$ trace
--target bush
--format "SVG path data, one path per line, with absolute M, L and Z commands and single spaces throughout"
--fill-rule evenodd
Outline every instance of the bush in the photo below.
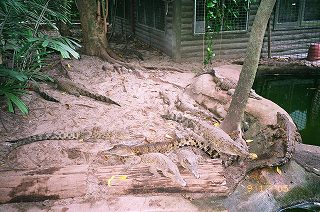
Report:
M 73 57 L 79 59 L 79 54 L 74 50 L 81 45 L 71 39 L 60 36 L 50 36 L 43 33 L 39 28 L 58 30 L 54 23 L 57 21 L 61 21 L 65 23 L 69 23 L 70 11 L 70 0 L 53 1 L 47 0 L 31 0 L 27 1 L 19 0 L 2 0 L 0 3 L 0 62 L 0 99 L 3 98 L 6 100 L 9 112 L 14 112 L 14 105 L 24 114 L 28 113 L 27 107 L 20 98 L 26 91 L 28 81 L 39 81 L 50 80 L 51 78 L 42 72 L 43 68 L 47 66 L 47 59 L 50 54 L 58 52 L 62 58 L 69 58 Z

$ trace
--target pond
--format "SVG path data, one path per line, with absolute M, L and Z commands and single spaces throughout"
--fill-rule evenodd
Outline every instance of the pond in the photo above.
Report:
M 320 76 L 307 76 L 309 77 L 286 75 L 277 75 L 264 75 L 256 78 L 253 88 L 258 94 L 274 102 L 280 106 L 288 112 L 297 126 L 302 137 L 303 143 L 308 144 L 316 145 L 320 146 Z

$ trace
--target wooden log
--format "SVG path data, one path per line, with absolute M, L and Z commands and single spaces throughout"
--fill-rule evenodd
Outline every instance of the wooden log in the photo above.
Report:
M 0 203 L 13 202 L 18 202 L 41 201 L 48 199 L 61 199 L 66 198 L 79 197 L 96 193 L 107 195 L 143 194 L 150 193 L 209 193 L 214 196 L 226 196 L 229 192 L 224 175 L 224 168 L 218 158 L 213 160 L 208 160 L 203 163 L 199 164 L 199 169 L 200 179 L 197 179 L 186 170 L 179 166 L 181 174 L 187 183 L 187 187 L 183 187 L 170 179 L 165 177 L 155 177 L 149 172 L 148 167 L 144 164 L 140 164 L 126 170 L 124 165 L 97 167 L 94 168 L 87 165 L 76 165 L 58 168 L 58 167 L 49 168 L 45 169 L 33 170 L 5 171 L 0 174 Z

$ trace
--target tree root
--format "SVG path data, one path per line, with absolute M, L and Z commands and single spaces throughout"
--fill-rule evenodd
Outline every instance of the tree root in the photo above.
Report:
M 160 67 L 154 66 L 143 65 L 137 64 L 133 64 L 122 61 L 122 59 L 117 56 L 112 50 L 108 48 L 98 47 L 99 49 L 99 57 L 114 65 L 119 65 L 124 67 L 128 69 L 134 70 L 139 69 L 143 71 L 150 70 L 166 70 L 173 71 L 181 73 L 184 73 L 185 71 L 181 69 L 173 67 L 167 66 L 158 66 Z
M 103 59 L 112 64 L 117 64 L 122 66 L 128 69 L 134 70 L 138 69 L 143 70 L 145 70 L 142 66 L 138 65 L 131 64 L 129 63 L 123 62 L 112 57 L 109 53 L 106 48 L 104 48 L 100 47 L 99 52 L 99 56 Z
M 142 67 L 146 69 L 153 70 L 164 70 L 173 71 L 181 73 L 184 73 L 185 71 L 181 69 L 173 67 L 167 66 L 160 66 L 156 67 L 158 66 L 153 66 L 143 65 Z
M 4 122 L 3 124 L 3 120 L 1 114 L 1 109 L 0 112 L 0 122 L 6 132 L 8 132 L 8 129 L 6 128 Z

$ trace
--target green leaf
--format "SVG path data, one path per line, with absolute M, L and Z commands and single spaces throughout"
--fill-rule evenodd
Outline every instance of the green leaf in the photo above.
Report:
M 23 114 L 28 114 L 28 109 L 24 102 L 18 97 L 16 95 L 9 93 L 6 94 L 6 95 L 8 99 L 9 103 L 10 102 L 12 101 L 19 109 Z M 8 103 L 8 108 L 10 112 L 14 112 L 12 103 L 10 103 L 10 107 Z
M 24 82 L 28 79 L 26 75 L 20 72 L 16 71 L 12 70 L 14 69 L 1 68 L 0 66 L 0 77 L 10 77 L 18 80 L 22 82 Z
M 12 113 L 14 113 L 13 105 L 10 99 L 8 97 L 7 99 L 8 111 Z
M 42 47 L 47 47 L 49 43 L 49 40 L 44 40 L 43 44 L 42 42 Z
M 209 8 L 213 8 L 215 4 L 212 2 L 208 2 L 206 6 Z

